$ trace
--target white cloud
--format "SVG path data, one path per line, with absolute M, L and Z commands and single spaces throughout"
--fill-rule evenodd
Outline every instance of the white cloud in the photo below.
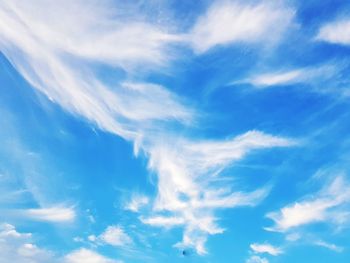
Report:
M 279 230 L 283 231 L 288 229 L 294 227 L 302 225 L 326 220 L 326 213 L 327 209 L 333 207 L 333 202 L 329 200 L 320 199 L 318 200 L 308 202 L 296 203 L 294 205 L 282 208 L 280 213 L 272 213 L 268 214 L 268 217 L 275 221 Z
M 342 247 L 338 246 L 334 244 L 329 243 L 321 240 L 318 241 L 314 243 L 314 244 L 318 246 L 324 247 L 328 249 L 339 253 L 343 251 L 345 249 Z
M 301 237 L 302 236 L 298 233 L 291 233 L 286 235 L 286 239 L 287 241 L 291 241 L 293 242 L 299 240 Z
M 130 63 L 135 66 L 141 63 L 143 68 L 150 63 L 157 63 L 170 52 L 162 52 L 163 39 L 168 38 L 150 24 L 138 23 L 129 23 L 127 27 L 122 26 L 126 21 L 111 18 L 109 6 L 98 5 L 93 1 L 79 1 L 75 2 L 67 1 L 45 1 L 39 0 L 29 3 L 22 3 L 18 1 L 4 2 L 0 3 L 0 18 L 3 22 L 0 26 L 0 46 L 4 54 L 31 85 L 39 90 L 53 101 L 61 105 L 65 110 L 84 117 L 105 130 L 119 135 L 129 140 L 135 140 L 139 137 L 138 130 L 147 125 L 148 121 L 175 119 L 187 122 L 191 119 L 191 111 L 185 107 L 177 100 L 175 95 L 159 85 L 127 82 L 112 88 L 104 85 L 97 77 L 89 61 L 99 59 L 104 65 L 111 66 L 118 64 Z
M 74 209 L 71 207 L 67 207 L 55 206 L 57 207 L 41 208 L 29 209 L 23 210 L 19 210 L 18 213 L 19 215 L 29 219 L 39 221 L 43 221 L 57 223 L 72 222 L 75 218 L 76 215 Z
M 300 83 L 313 84 L 328 80 L 336 74 L 339 69 L 334 65 L 322 65 L 317 67 L 301 68 L 283 71 L 270 72 L 254 75 L 244 80 L 231 82 L 234 84 L 242 84 L 247 83 L 252 85 L 257 88 L 269 88 L 274 87 L 280 85 L 288 85 Z
M 153 226 L 163 227 L 167 228 L 168 227 L 172 227 L 176 226 L 183 225 L 185 222 L 184 218 L 180 217 L 168 217 L 158 216 L 155 216 L 147 218 L 143 218 L 141 217 L 140 219 L 142 223 Z
M 91 242 L 97 245 L 109 245 L 117 247 L 125 247 L 129 246 L 133 244 L 133 240 L 132 239 L 125 231 L 121 226 L 115 226 L 111 225 L 113 226 L 108 226 L 101 234 L 97 236 L 95 235 L 89 235 L 87 239 Z
M 175 244 L 174 247 L 176 247 L 180 249 L 186 249 L 190 247 L 195 249 L 198 254 L 202 255 L 207 254 L 207 251 L 205 247 L 205 244 L 208 238 L 206 233 L 198 231 L 194 228 L 192 226 L 188 226 L 185 231 L 182 241 Z
M 182 243 L 196 248 L 198 253 L 205 253 L 204 243 L 207 235 L 222 233 L 224 230 L 218 226 L 214 214 L 216 209 L 243 206 L 253 206 L 260 202 L 268 193 L 269 187 L 262 188 L 251 192 L 236 192 L 221 183 L 217 176 L 220 171 L 234 162 L 242 158 L 251 151 L 262 148 L 294 146 L 295 141 L 272 136 L 256 131 L 251 131 L 227 141 L 191 141 L 178 139 L 176 145 L 160 144 L 150 152 L 150 168 L 158 173 L 158 195 L 153 208 L 157 211 L 173 212 L 166 216 L 162 215 L 141 218 L 142 222 L 152 225 L 166 227 L 184 225 L 185 229 Z M 169 142 L 174 142 L 170 138 Z
M 83 248 L 80 249 L 75 251 L 74 251 L 67 255 L 65 257 L 64 263 L 120 263 L 121 261 L 114 260 L 101 255 L 91 250 Z
M 269 261 L 265 258 L 264 258 L 258 256 L 254 255 L 250 257 L 246 262 L 247 263 L 269 263 Z
M 297 227 L 317 222 L 332 223 L 332 224 L 341 225 L 349 221 L 350 186 L 342 176 L 337 176 L 328 186 L 328 184 L 320 191 L 309 198 L 307 198 L 303 201 L 294 203 L 283 208 L 280 211 L 267 214 L 267 217 L 271 219 L 275 222 L 275 226 L 265 229 L 267 230 L 284 232 Z
M 255 86 L 262 87 L 277 85 L 285 84 L 289 84 L 297 82 L 302 80 L 300 78 L 304 75 L 302 70 L 294 70 L 290 71 L 278 73 L 274 73 L 264 74 L 254 77 L 249 82 Z
M 89 241 L 94 242 L 98 239 L 97 238 L 95 235 L 89 235 L 88 238 Z
M 4 23 L 3 35 L 13 41 L 28 49 L 35 50 L 35 41 L 57 52 L 65 52 L 88 60 L 99 61 L 113 65 L 124 66 L 130 63 L 162 63 L 167 59 L 166 44 L 177 39 L 155 25 L 143 21 L 138 17 L 125 17 L 119 15 L 115 7 L 106 1 L 102 3 L 94 0 L 84 1 L 52 1 L 34 0 L 31 4 L 14 1 L 1 4 L 1 13 Z M 6 29 L 6 25 L 13 25 L 13 29 Z M 15 29 L 19 30 L 20 37 L 16 34 Z M 124 27 L 126 22 L 129 27 Z M 33 39 L 29 34 L 33 33 Z
M 246 205 L 264 196 L 264 191 L 253 192 L 255 194 L 235 193 L 230 193 L 230 189 L 224 188 L 211 189 L 210 184 L 212 180 L 217 179 L 216 174 L 229 165 L 234 161 L 242 158 L 247 154 L 255 149 L 275 147 L 284 147 L 293 145 L 295 142 L 290 140 L 272 136 L 256 131 L 251 131 L 227 141 L 202 141 L 196 142 L 185 140 L 177 140 L 176 147 L 172 144 L 168 145 L 166 143 L 158 145 L 150 151 L 150 168 L 158 173 L 159 177 L 158 188 L 159 192 L 155 208 L 178 211 L 191 208 L 199 208 L 232 207 L 242 204 Z M 169 143 L 174 140 L 169 139 Z
M 256 131 L 252 131 L 228 140 L 204 140 L 200 141 L 184 137 L 175 128 L 187 126 L 195 120 L 196 112 L 184 103 L 182 99 L 160 85 L 132 81 L 123 78 L 114 86 L 107 85 L 100 79 L 95 71 L 97 65 L 106 67 L 111 70 L 118 67 L 135 77 L 140 66 L 144 68 L 160 65 L 169 60 L 168 44 L 179 41 L 183 36 L 170 35 L 156 25 L 136 18 L 137 14 L 131 17 L 119 16 L 112 7 L 104 2 L 97 5 L 97 1 L 50 1 L 38 0 L 24 3 L 18 0 L 0 3 L 0 47 L 3 53 L 13 65 L 31 85 L 70 113 L 80 116 L 93 123 L 103 130 L 118 135 L 134 144 L 136 154 L 141 150 L 149 159 L 149 168 L 158 175 L 157 196 L 150 214 L 141 218 L 146 222 L 157 222 L 167 227 L 174 217 L 183 222 L 184 232 L 182 243 L 196 248 L 198 252 L 204 253 L 205 249 L 204 245 L 207 235 L 224 232 L 222 228 L 218 226 L 215 211 L 219 209 L 245 205 L 254 206 L 268 194 L 268 187 L 250 191 L 238 191 L 221 182 L 219 175 L 221 171 L 254 150 L 276 147 L 285 147 L 294 145 L 294 141 Z M 190 41 L 198 52 L 203 52 L 214 46 L 239 41 L 254 41 L 264 39 L 266 31 L 275 37 L 293 18 L 293 11 L 287 8 L 264 3 L 256 5 L 241 5 L 228 3 L 223 6 L 215 4 L 210 8 L 207 14 L 199 19 L 185 41 Z M 26 210 L 23 214 L 36 220 L 56 222 L 67 222 L 73 220 L 75 214 L 72 209 L 55 207 Z M 98 240 L 118 244 L 129 239 L 120 237 L 120 230 L 119 237 L 115 239 L 107 235 L 98 236 Z M 176 121 L 176 125 L 168 125 L 170 121 Z M 131 206 L 135 211 L 138 206 Z M 222 20 L 217 14 L 223 15 Z M 226 28 L 222 33 L 217 33 Z
M 215 1 L 209 8 L 206 14 L 199 17 L 199 18 L 189 34 L 189 37 L 195 51 L 201 53 L 206 51 L 218 45 L 225 45 L 236 42 L 260 43 L 273 39 L 279 38 L 280 34 L 291 24 L 294 16 L 294 10 L 289 8 L 266 2 L 267 1 L 256 4 L 243 3 L 227 1 Z
M 139 209 L 144 206 L 148 204 L 150 200 L 149 199 L 147 196 L 139 195 L 134 195 L 130 198 L 132 199 L 125 205 L 124 209 L 129 210 L 133 212 L 139 212 Z
M 114 246 L 123 246 L 132 244 L 133 242 L 130 236 L 126 233 L 125 233 L 124 229 L 119 226 L 108 226 L 104 232 L 98 237 L 98 240 L 106 244 L 108 244 Z
M 255 253 L 267 253 L 271 255 L 276 256 L 284 252 L 279 248 L 266 243 L 265 244 L 261 244 L 253 243 L 255 244 L 251 244 L 250 247 Z
M 33 235 L 30 233 L 24 233 L 18 232 L 14 226 L 10 224 L 4 223 L 0 225 L 0 248 L 1 254 L 0 259 L 0 263 L 18 262 L 20 263 L 24 262 L 29 263 L 48 263 L 46 262 L 55 263 L 121 263 L 121 261 L 111 259 L 103 256 L 94 251 L 83 248 L 77 250 L 67 254 L 63 258 L 48 250 L 40 248 L 35 244 L 33 242 Z
M 32 236 L 31 233 L 21 233 L 17 232 L 16 228 L 12 225 L 7 223 L 4 223 L 0 224 L 0 238 L 8 237 L 19 238 L 19 239 L 22 238 L 26 239 L 31 237 Z
M 18 232 L 14 226 L 9 224 L 0 224 L 0 248 L 1 254 L 0 259 L 0 263 L 17 262 L 36 263 L 57 262 L 50 251 L 43 249 L 39 248 L 33 243 L 32 234 L 30 233 L 24 233 Z
M 319 30 L 318 34 L 315 39 L 319 40 L 324 41 L 336 44 L 349 45 L 350 45 L 350 19 L 348 18 L 346 19 L 342 19 L 335 21 L 329 23 L 322 26 Z

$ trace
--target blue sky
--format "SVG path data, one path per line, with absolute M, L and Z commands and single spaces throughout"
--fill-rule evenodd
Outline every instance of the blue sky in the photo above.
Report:
M 64 0 L 60 1 L 36 0 L 4 0 L 0 5 L 0 263 L 16 262 L 45 263 L 192 262 L 293 263 L 350 262 L 350 179 L 349 172 L 350 136 L 350 78 L 350 5 L 345 1 L 185 1 L 160 1 Z

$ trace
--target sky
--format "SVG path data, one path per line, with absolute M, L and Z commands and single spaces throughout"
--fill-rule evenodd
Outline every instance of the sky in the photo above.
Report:
M 123 1 L 115 0 L 1 0 L 0 8 L 0 263 L 123 263 L 145 262 L 280 263 L 346 263 L 350 262 L 350 25 L 350 4 L 343 0 L 236 1 L 140 0 Z

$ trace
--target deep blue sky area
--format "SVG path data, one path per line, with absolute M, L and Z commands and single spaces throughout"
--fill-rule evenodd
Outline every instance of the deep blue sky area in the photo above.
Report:
M 153 262 L 270 263 L 349 263 L 350 258 L 350 6 L 346 1 L 160 1 L 76 0 L 72 1 L 4 0 L 0 5 L 0 263 L 124 263 Z

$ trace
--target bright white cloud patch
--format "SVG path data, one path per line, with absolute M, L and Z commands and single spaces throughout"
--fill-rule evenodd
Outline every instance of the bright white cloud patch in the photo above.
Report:
M 48 208 L 40 208 L 32 209 L 20 210 L 19 209 L 18 214 L 27 218 L 38 221 L 44 221 L 56 223 L 71 222 L 74 220 L 76 215 L 74 209 L 70 207 L 69 208 L 65 207 L 50 207 Z
M 265 228 L 268 230 L 284 232 L 297 227 L 317 222 L 331 223 L 340 226 L 349 221 L 350 186 L 343 177 L 339 176 L 334 179 L 330 185 L 326 185 L 322 190 L 311 197 L 283 208 L 279 211 L 270 213 L 266 216 L 275 222 L 274 226 L 270 228 Z
M 336 44 L 349 45 L 350 45 L 350 19 L 348 18 L 346 19 L 345 19 L 334 21 L 324 25 L 320 28 L 317 36 L 316 37 L 317 40 L 320 40 Z
M 117 247 L 124 247 L 129 246 L 133 244 L 133 240 L 132 239 L 125 231 L 121 226 L 108 226 L 101 234 L 97 236 L 95 235 L 89 235 L 87 239 L 91 242 L 97 245 L 109 245 Z
M 64 262 L 62 263 L 119 263 L 122 261 L 113 260 L 99 254 L 91 250 L 83 248 L 80 249 L 72 252 L 66 256 Z
M 255 253 L 266 253 L 271 255 L 276 256 L 282 253 L 282 250 L 280 248 L 272 246 L 272 245 L 265 243 L 267 244 L 259 244 L 253 243 L 255 244 L 251 244 L 250 247 Z
M 109 226 L 98 238 L 98 240 L 106 244 L 108 244 L 114 246 L 123 246 L 132 244 L 132 240 L 129 235 L 125 233 L 124 229 L 118 226 Z
M 170 217 L 156 216 L 152 216 L 154 217 L 144 218 L 141 217 L 140 220 L 145 224 L 153 226 L 162 227 L 166 228 L 171 227 L 177 226 L 185 224 L 185 222 L 184 218 L 180 217 Z
M 225 45 L 236 42 L 242 42 L 255 43 L 261 41 L 265 42 L 269 40 L 279 38 L 280 34 L 291 24 L 295 12 L 290 8 L 285 7 L 266 2 L 256 4 L 240 2 L 226 1 L 215 1 L 209 8 L 205 15 L 200 16 L 190 33 L 189 37 L 195 51 L 201 53 L 206 51 L 218 45 Z

